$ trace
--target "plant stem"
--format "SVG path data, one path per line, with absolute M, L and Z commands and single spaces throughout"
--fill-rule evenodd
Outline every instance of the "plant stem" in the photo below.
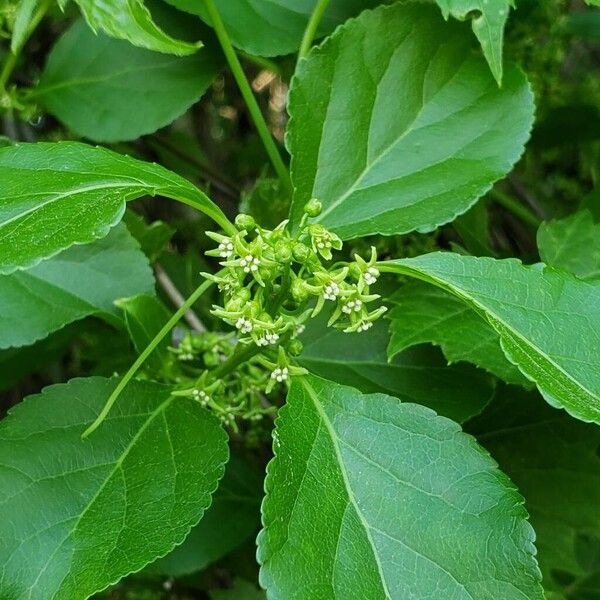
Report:
M 165 324 L 139 356 L 119 382 L 109 397 L 106 403 L 95 421 L 86 429 L 82 435 L 83 438 L 87 437 L 100 426 L 108 414 L 121 393 L 146 360 L 164 338 L 179 321 L 196 301 L 213 285 L 213 281 L 207 280 L 199 286 Z
M 278 177 L 291 195 L 292 188 L 289 174 L 263 116 L 247 79 L 213 0 L 205 0 L 206 5 L 213 27 L 218 38 L 231 70 L 250 113 L 256 128 Z
M 527 207 L 504 192 L 495 188 L 489 192 L 490 197 L 498 204 L 504 207 L 510 212 L 532 227 L 537 228 L 543 221 L 538 217 Z
M 0 92 L 5 91 L 7 84 L 20 56 L 20 48 L 17 52 L 9 51 L 0 72 Z M 52 4 L 54 0 L 45 0 L 37 9 L 33 15 L 24 35 L 21 47 L 23 47 L 33 32 L 37 27 L 43 18 L 46 12 Z
M 298 60 L 299 60 L 307 55 L 311 48 L 313 40 L 316 34 L 317 29 L 330 0 L 317 0 L 315 7 L 312 13 L 304 33 L 298 55 Z
M 249 344 L 243 347 L 239 346 L 239 350 L 233 354 L 230 358 L 214 369 L 209 373 L 216 379 L 218 379 L 234 370 L 238 366 L 262 351 L 262 349 L 254 344 Z

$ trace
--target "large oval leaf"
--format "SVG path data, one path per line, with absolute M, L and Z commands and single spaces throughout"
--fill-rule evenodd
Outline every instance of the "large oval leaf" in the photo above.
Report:
M 290 218 L 298 224 L 304 204 L 312 197 L 318 198 L 325 208 L 318 219 L 346 239 L 375 233 L 396 234 L 414 230 L 429 231 L 464 212 L 500 178 L 506 174 L 522 152 L 533 120 L 533 99 L 525 77 L 514 65 L 507 65 L 503 87 L 499 89 L 482 57 L 473 54 L 462 23 L 445 22 L 435 6 L 402 3 L 366 12 L 337 31 L 299 65 L 290 92 L 288 142 L 292 157 L 292 175 L 295 191 Z
M 194 53 L 203 44 L 199 43 L 190 43 L 172 38 L 155 24 L 149 11 L 145 6 L 143 0 L 103 0 L 99 2 L 95 0 L 75 0 L 79 6 L 87 22 L 94 31 L 101 30 L 113 37 L 127 40 L 133 45 L 168 54 L 183 55 Z
M 125 202 L 146 195 L 161 195 L 179 200 L 200 209 L 224 228 L 231 227 L 220 209 L 204 194 L 188 181 L 158 165 L 144 162 L 101 148 L 74 142 L 21 144 L 0 149 L 0 188 L 2 195 L 0 206 L 0 273 L 10 273 L 18 269 L 27 268 L 76 243 L 87 243 L 105 236 L 120 220 L 125 210 Z
M 499 260 L 458 255 L 451 253 L 434 253 L 423 256 L 381 263 L 382 269 L 416 277 L 443 288 L 460 298 L 482 315 L 499 334 L 502 347 L 508 358 L 530 379 L 535 382 L 546 399 L 554 406 L 562 406 L 572 415 L 585 421 L 600 422 L 600 285 L 582 281 L 565 272 L 554 270 L 541 264 L 525 266 L 515 259 Z
M 229 0 L 225 2 L 217 2 L 219 12 L 233 45 L 251 54 L 262 56 L 275 56 L 289 54 L 299 49 L 303 34 L 316 4 L 315 0 Z M 363 10 L 378 4 L 379 0 L 331 0 L 319 25 L 317 36 L 329 33 L 339 24 Z M 166 0 L 171 4 L 180 9 L 200 16 L 208 25 L 212 24 L 203 2 L 196 0 Z
M 339 330 L 325 327 L 326 319 L 319 318 L 309 324 L 301 339 L 304 344 L 304 349 L 298 360 L 300 364 L 314 374 L 335 382 L 354 387 L 364 393 L 385 393 L 406 402 L 412 402 L 432 408 L 439 414 L 459 422 L 463 422 L 481 412 L 492 398 L 495 390 L 492 379 L 482 371 L 467 365 L 448 366 L 447 362 L 437 349 L 425 346 L 410 349 L 395 356 L 393 360 L 388 360 L 387 349 L 390 339 L 387 322 L 381 319 L 369 330 L 353 337 Z
M 3 597 L 37 600 L 82 600 L 167 552 L 182 541 L 207 508 L 228 456 L 226 435 L 216 419 L 191 400 L 170 396 L 170 388 L 149 382 L 135 382 L 130 384 L 113 411 L 94 435 L 84 441 L 80 437 L 87 424 L 92 422 L 117 382 L 101 378 L 89 378 L 49 387 L 15 407 L 0 425 L 0 571 L 0 589 Z
M 258 557 L 262 565 L 261 580 L 272 600 L 438 599 L 445 598 L 488 600 L 543 599 L 533 543 L 534 534 L 527 521 L 522 498 L 486 453 L 454 423 L 419 405 L 400 403 L 397 399 L 382 395 L 365 396 L 355 390 L 311 376 L 294 382 L 274 433 L 275 458 L 268 470 Z
M 72 247 L 26 271 L 18 271 L 8 275 L 0 275 L 0 348 L 28 345 L 71 322 L 93 314 L 101 315 L 110 320 L 118 319 L 118 311 L 114 304 L 117 299 L 154 290 L 154 279 L 148 261 L 124 225 L 119 225 L 105 238 L 89 245 Z
M 134 47 L 128 42 L 93 33 L 82 19 L 73 25 L 52 49 L 34 96 L 45 108 L 79 135 L 97 141 L 113 142 L 133 139 L 152 132 L 170 123 L 196 102 L 209 86 L 222 66 L 221 55 L 208 47 L 202 48 L 195 56 L 175 57 Z

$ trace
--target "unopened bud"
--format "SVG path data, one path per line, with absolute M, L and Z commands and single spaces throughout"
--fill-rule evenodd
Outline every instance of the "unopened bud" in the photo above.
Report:
M 237 215 L 235 219 L 235 223 L 236 227 L 240 230 L 250 230 L 254 228 L 256 224 L 254 218 L 249 215 L 241 213 Z
M 288 349 L 288 353 L 293 356 L 298 356 L 302 353 L 303 349 L 303 345 L 301 341 L 297 339 L 293 339 L 289 342 Z
M 308 201 L 305 205 L 303 210 L 305 214 L 312 218 L 320 215 L 322 210 L 322 204 L 317 198 L 313 198 Z

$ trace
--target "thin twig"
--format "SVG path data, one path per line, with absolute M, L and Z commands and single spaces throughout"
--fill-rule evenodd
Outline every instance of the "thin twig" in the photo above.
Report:
M 154 269 L 157 280 L 161 287 L 177 309 L 178 309 L 185 303 L 185 299 L 176 287 L 171 279 L 160 264 L 156 263 Z M 206 327 L 191 308 L 184 314 L 184 318 L 193 330 L 202 333 L 207 331 Z

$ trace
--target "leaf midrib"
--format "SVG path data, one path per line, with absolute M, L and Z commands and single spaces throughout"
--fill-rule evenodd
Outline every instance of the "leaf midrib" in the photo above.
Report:
M 590 397 L 600 401 L 597 395 L 589 390 L 584 384 L 576 380 L 549 356 L 493 311 L 493 310 L 477 300 L 467 292 L 458 286 L 454 286 L 426 272 L 410 266 L 406 266 L 401 263 L 390 263 L 408 271 L 408 275 L 437 286 L 460 298 L 464 301 L 473 305 L 477 309 L 476 312 L 486 320 L 498 333 L 502 339 L 502 334 L 489 319 L 488 314 L 501 324 L 517 338 L 543 358 L 544 358 L 577 387 L 588 394 Z M 593 407 L 597 413 L 599 408 Z M 380 267 L 386 263 L 379 263 Z M 520 370 L 520 365 L 516 365 Z
M 382 588 L 388 600 L 393 600 L 388 588 L 384 575 L 382 566 L 373 540 L 371 536 L 369 525 L 359 507 L 354 496 L 340 451 L 334 429 L 327 415 L 320 404 L 314 388 L 307 382 L 305 378 L 301 378 L 301 381 L 313 403 L 322 422 L 325 426 L 332 443 L 349 502 L 352 506 L 364 530 L 376 564 Z
M 48 560 L 42 569 L 42 572 L 46 568 L 59 548 L 69 539 L 74 535 L 83 518 L 91 508 L 108 483 L 112 479 L 116 472 L 120 470 L 124 461 L 135 446 L 139 439 L 156 417 L 164 412 L 172 402 L 175 396 L 169 395 L 169 397 L 158 406 L 153 412 L 148 414 L 148 418 L 146 420 L 127 445 L 98 489 L 77 518 L 72 529 L 50 556 Z M 69 574 L 67 572 L 50 600 L 54 600 L 60 592 L 65 578 Z

